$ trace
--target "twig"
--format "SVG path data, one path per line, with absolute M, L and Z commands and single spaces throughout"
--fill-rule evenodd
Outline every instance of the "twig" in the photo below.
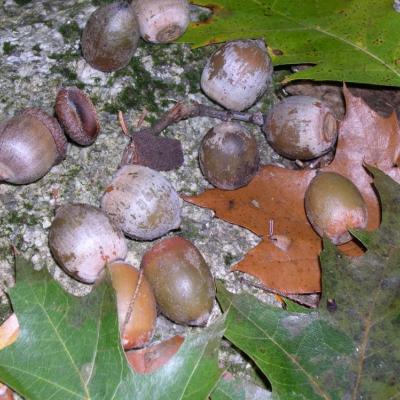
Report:
M 154 135 L 158 135 L 169 126 L 180 121 L 190 118 L 197 117 L 207 117 L 219 119 L 225 121 L 237 120 L 254 124 L 261 127 L 264 123 L 264 115 L 260 112 L 251 113 L 228 111 L 218 109 L 195 102 L 192 102 L 188 104 L 178 102 L 153 125 L 150 127 L 144 128 L 130 133 L 130 137 L 138 133 L 146 133 Z
M 129 136 L 129 129 L 128 129 L 124 114 L 122 111 L 118 111 L 118 118 L 121 129 L 124 134 L 124 135 Z
M 149 113 L 147 109 L 145 108 L 144 108 L 141 114 L 137 123 L 137 128 L 140 128 L 142 125 L 145 119 Z

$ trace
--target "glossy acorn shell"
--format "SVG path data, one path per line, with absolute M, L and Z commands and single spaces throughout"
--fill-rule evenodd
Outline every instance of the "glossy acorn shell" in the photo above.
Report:
M 321 100 L 308 96 L 291 96 L 276 104 L 268 113 L 263 129 L 268 142 L 276 152 L 289 159 L 308 160 L 321 156 L 334 148 L 337 139 L 338 129 L 337 122 L 328 106 Z
M 171 320 L 177 323 L 191 325 L 206 325 L 212 309 L 215 296 L 215 286 L 210 270 L 199 250 L 189 241 L 180 237 L 172 237 L 161 241 L 144 254 L 141 267 L 153 290 L 160 311 Z
M 81 44 L 83 55 L 87 62 L 95 69 L 105 72 L 111 72 L 125 67 L 129 62 L 136 50 L 139 38 L 139 28 L 136 19 L 133 7 L 128 2 L 120 1 L 99 7 L 90 17 L 82 33 Z
M 86 283 L 93 283 L 99 278 L 103 271 L 106 263 L 125 258 L 127 253 L 127 246 L 125 238 L 121 230 L 111 223 L 110 219 L 103 211 L 96 207 L 90 205 L 78 203 L 64 205 L 58 208 L 55 216 L 52 222 L 49 233 L 49 246 L 52 254 L 58 265 L 61 267 L 69 274 L 80 281 Z
M 181 220 L 181 201 L 175 190 L 166 178 L 157 171 L 140 165 L 125 165 L 115 173 L 101 200 L 101 207 L 123 231 L 129 237 L 141 240 L 151 240 L 159 237 L 174 229 L 179 227 Z
M 126 262 L 116 262 L 110 263 L 109 267 L 111 275 L 112 284 L 116 292 L 118 316 L 122 344 L 125 350 L 144 346 L 150 341 L 153 335 L 156 323 L 157 313 L 156 301 L 152 290 L 144 274 L 139 280 L 139 271 L 134 267 Z M 131 303 L 130 317 L 126 320 L 130 305 Z
M 187 0 L 140 0 L 136 2 L 135 10 L 142 38 L 147 41 L 155 43 L 167 43 L 175 40 L 184 33 L 190 21 L 189 8 L 189 4 Z
M 368 217 L 366 204 L 361 194 L 356 186 L 347 178 L 339 174 L 331 172 L 324 172 L 315 176 L 310 183 L 305 194 L 305 209 L 308 219 L 315 230 L 321 237 L 326 236 L 335 244 L 342 244 L 350 241 L 352 237 L 348 231 L 350 229 L 364 229 L 367 225 Z
M 201 78 L 201 87 L 205 94 L 213 100 L 230 110 L 237 111 L 241 111 L 252 106 L 265 91 L 271 81 L 273 70 L 272 63 L 266 51 L 265 43 L 261 40 L 239 40 L 228 42 L 220 47 L 208 60 L 203 70 Z
M 0 125 L 0 181 L 4 181 L 16 184 L 26 184 L 34 182 L 42 177 L 50 170 L 52 166 L 58 163 L 65 158 L 67 147 L 67 141 L 56 119 L 52 117 L 39 108 L 27 108 L 18 115 Z
M 173 336 L 173 337 L 142 349 L 127 351 L 125 354 L 130 365 L 134 369 L 136 373 L 143 374 L 149 374 L 157 370 L 167 363 L 177 353 L 184 341 L 184 336 Z
M 228 122 L 220 124 L 209 130 L 202 140 L 199 151 L 199 161 L 201 169 L 206 179 L 217 188 L 231 190 L 236 189 L 249 183 L 256 173 L 259 165 L 259 154 L 256 140 L 252 134 L 244 127 L 238 123 L 232 122 Z

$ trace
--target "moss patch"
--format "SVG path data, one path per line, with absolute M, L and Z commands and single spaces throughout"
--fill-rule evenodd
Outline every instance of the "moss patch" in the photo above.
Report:
M 75 60 L 81 57 L 81 56 L 80 52 L 76 51 L 66 51 L 68 52 L 60 53 L 56 53 L 58 52 L 51 53 L 48 57 L 55 60 L 59 61 L 68 62 Z
M 120 110 L 125 112 L 129 109 L 140 109 L 145 108 L 151 112 L 156 112 L 160 111 L 160 106 L 165 106 L 163 100 L 168 97 L 168 92 L 176 87 L 164 81 L 154 79 L 148 71 L 146 71 L 142 65 L 141 60 L 137 58 L 133 58 L 130 62 L 127 67 L 115 73 L 109 82 L 110 86 L 116 78 L 127 76 L 131 76 L 133 80 L 133 84 L 126 87 L 119 93 L 114 101 L 106 104 L 104 107 L 104 111 L 115 113 Z
M 7 217 L 4 218 L 2 222 L 5 226 L 6 224 L 13 225 L 22 225 L 33 226 L 37 225 L 40 220 L 37 216 L 29 214 L 30 213 L 13 210 L 8 212 Z
M 32 47 L 32 51 L 37 55 L 40 54 L 41 50 L 41 48 L 39 44 L 37 44 Z
M 58 30 L 63 36 L 65 40 L 70 41 L 74 41 L 80 38 L 81 31 L 76 21 L 72 21 L 67 23 L 60 26 Z
M 32 0 L 15 0 L 15 3 L 20 6 L 21 6 L 31 3 Z
M 14 51 L 18 46 L 16 45 L 14 45 L 9 42 L 4 42 L 3 45 L 3 52 L 5 55 L 9 55 L 13 53 Z
M 115 0 L 92 0 L 92 4 L 95 6 L 100 6 L 112 3 Z
M 70 179 L 77 177 L 81 170 L 82 169 L 81 166 L 77 165 L 75 166 L 73 166 L 62 176 Z
M 224 255 L 224 262 L 226 266 L 230 266 L 236 261 L 236 257 L 230 253 L 228 251 L 228 253 Z
M 75 86 L 81 89 L 84 89 L 85 85 L 83 82 L 78 79 L 76 72 L 72 70 L 66 66 L 62 64 L 60 65 L 53 65 L 50 69 L 50 71 L 54 74 L 58 74 L 62 76 L 63 84 L 63 85 L 67 84 L 65 85 Z

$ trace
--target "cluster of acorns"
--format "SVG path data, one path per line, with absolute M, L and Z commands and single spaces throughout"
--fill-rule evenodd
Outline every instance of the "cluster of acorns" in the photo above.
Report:
M 68 204 L 58 208 L 49 232 L 49 246 L 56 261 L 66 272 L 85 283 L 95 283 L 108 265 L 117 295 L 118 312 L 124 348 L 141 347 L 150 341 L 154 330 L 157 304 L 162 313 L 175 322 L 192 325 L 204 325 L 208 320 L 215 297 L 213 278 L 201 254 L 193 244 L 181 237 L 171 237 L 160 241 L 143 256 L 140 273 L 133 267 L 123 262 L 127 254 L 126 236 L 139 240 L 153 240 L 180 226 L 181 200 L 171 185 L 159 172 L 140 165 L 124 165 L 116 172 L 101 200 L 101 209 L 86 204 Z M 67 144 L 61 126 L 72 139 L 83 146 L 93 143 L 100 131 L 95 109 L 88 98 L 77 88 L 64 88 L 58 93 L 55 109 L 59 121 L 38 109 L 29 109 L 0 125 L 0 180 L 18 184 L 30 183 L 42 177 L 51 167 L 65 157 Z M 136 48 L 139 34 L 146 40 L 167 43 L 183 34 L 189 21 L 189 6 L 186 0 L 139 0 L 133 5 L 127 2 L 112 3 L 96 10 L 89 19 L 82 36 L 83 55 L 92 66 L 103 71 L 112 71 L 123 67 L 128 63 Z M 239 112 L 252 106 L 266 90 L 274 70 L 263 40 L 239 40 L 224 44 L 207 61 L 201 79 L 201 86 L 205 94 L 228 110 Z M 305 96 L 292 96 L 275 105 L 266 117 L 262 129 L 272 147 L 282 156 L 296 160 L 315 159 L 333 150 L 337 139 L 337 122 L 328 107 L 317 99 Z M 200 167 L 207 180 L 216 187 L 227 190 L 237 189 L 249 183 L 259 169 L 259 155 L 255 137 L 243 126 L 235 121 L 216 125 L 203 138 L 199 152 Z M 309 220 L 319 234 L 328 236 L 337 244 L 350 240 L 348 228 L 364 228 L 368 219 L 365 202 L 355 185 L 346 178 L 335 173 L 320 173 L 313 179 L 306 193 L 305 206 Z

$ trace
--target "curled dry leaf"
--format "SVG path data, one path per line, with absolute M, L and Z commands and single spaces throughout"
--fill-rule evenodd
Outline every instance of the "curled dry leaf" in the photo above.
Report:
M 14 399 L 13 392 L 5 385 L 0 383 L 0 400 L 12 400 Z
M 286 294 L 320 292 L 320 272 L 318 256 L 321 250 L 321 239 L 314 231 L 307 220 L 304 209 L 304 195 L 307 187 L 316 172 L 311 170 L 293 171 L 270 165 L 265 165 L 247 186 L 233 191 L 225 191 L 217 189 L 208 190 L 198 196 L 184 197 L 185 201 L 215 210 L 216 216 L 229 222 L 247 228 L 262 238 L 261 242 L 247 253 L 243 260 L 235 265 L 231 269 L 248 273 L 260 279 L 267 289 Z M 371 185 L 372 179 L 364 167 L 365 163 L 379 168 L 394 179 L 400 182 L 400 172 L 396 165 L 400 152 L 399 126 L 395 113 L 385 119 L 368 107 L 361 98 L 354 97 L 345 86 L 344 93 L 346 101 L 347 113 L 340 125 L 337 149 L 333 162 L 321 171 L 333 171 L 348 177 L 359 189 L 367 203 L 369 220 L 367 229 L 374 229 L 379 226 L 380 218 L 379 201 Z M 363 254 L 360 248 L 354 241 L 340 247 L 342 251 L 353 256 Z M 274 236 L 284 236 L 288 246 L 277 246 L 269 231 L 269 220 L 274 220 Z
M 17 339 L 19 334 L 19 325 L 18 320 L 15 314 L 13 312 L 3 323 L 0 327 L 0 350 L 4 349 L 5 347 L 9 346 L 14 343 Z
M 146 348 L 126 352 L 127 359 L 132 368 L 138 373 L 143 374 L 151 373 L 158 369 L 168 362 L 176 353 L 179 349 L 184 341 L 184 337 L 180 336 L 174 336 L 174 337 Z
M 0 350 L 12 344 L 17 340 L 19 333 L 19 325 L 18 320 L 15 314 L 13 312 L 8 318 L 0 327 Z M 12 391 L 4 384 L 0 383 L 0 400 L 12 400 L 13 396 Z

